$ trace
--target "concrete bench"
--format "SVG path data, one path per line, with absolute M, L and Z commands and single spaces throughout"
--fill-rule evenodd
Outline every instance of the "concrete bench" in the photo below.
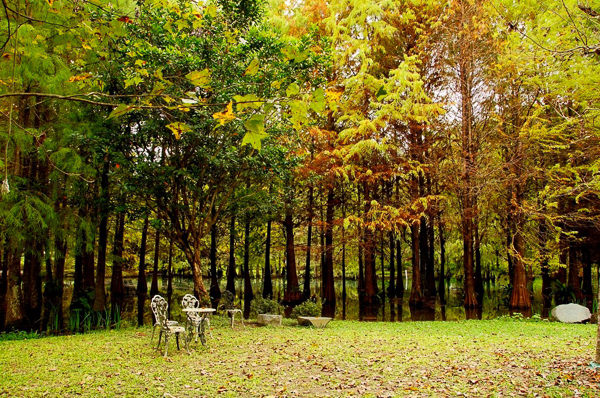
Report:
M 304 317 L 300 316 L 297 318 L 299 325 L 308 326 L 312 325 L 313 326 L 319 328 L 324 328 L 332 319 L 333 318 L 325 317 Z

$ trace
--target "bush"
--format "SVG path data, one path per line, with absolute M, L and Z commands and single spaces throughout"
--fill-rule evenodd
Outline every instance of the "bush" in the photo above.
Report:
M 299 316 L 320 317 L 321 313 L 321 306 L 320 302 L 315 302 L 308 300 L 294 308 L 291 314 L 291 318 L 296 318 Z
M 255 316 L 258 314 L 270 314 L 279 315 L 283 312 L 283 308 L 277 301 L 270 299 L 265 299 L 261 297 L 253 299 L 251 303 L 250 310 L 252 315 Z

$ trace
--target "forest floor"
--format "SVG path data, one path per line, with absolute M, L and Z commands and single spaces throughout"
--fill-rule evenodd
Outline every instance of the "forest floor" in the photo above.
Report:
M 150 344 L 151 327 L 135 328 L 75 335 L 0 342 L 0 396 L 64 397 L 68 396 L 237 397 L 275 397 L 360 396 L 365 397 L 420 396 L 600 396 L 600 372 L 589 367 L 595 353 L 596 325 L 571 325 L 544 321 L 500 320 L 445 322 L 364 323 L 349 321 L 332 321 L 324 330 L 296 326 L 295 321 L 285 320 L 283 327 L 236 326 L 232 331 L 225 319 L 215 316 L 212 321 L 213 338 L 208 337 L 207 347 L 192 345 L 191 356 L 183 349 L 178 352 L 173 338 L 167 359 Z

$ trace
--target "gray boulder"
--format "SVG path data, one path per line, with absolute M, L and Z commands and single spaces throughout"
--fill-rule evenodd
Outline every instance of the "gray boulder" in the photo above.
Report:
M 590 320 L 591 314 L 588 308 L 580 305 L 571 303 L 572 304 L 567 304 L 559 305 L 552 309 L 551 313 L 554 318 L 561 322 L 566 323 L 581 323 Z

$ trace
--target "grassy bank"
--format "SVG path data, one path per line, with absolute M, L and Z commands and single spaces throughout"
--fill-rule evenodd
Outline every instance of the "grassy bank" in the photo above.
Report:
M 207 347 L 193 345 L 192 355 L 176 350 L 173 340 L 167 360 L 150 345 L 151 328 L 145 328 L 16 341 L 0 342 L 0 396 L 151 396 L 155 397 L 240 396 L 455 396 L 459 394 L 470 396 L 501 396 L 513 394 L 528 396 L 599 396 L 600 373 L 587 368 L 594 355 L 596 326 L 509 320 L 446 322 L 368 323 L 334 321 L 322 330 L 299 327 L 289 321 L 286 326 L 261 328 L 252 326 L 231 330 L 223 319 L 215 316 Z

